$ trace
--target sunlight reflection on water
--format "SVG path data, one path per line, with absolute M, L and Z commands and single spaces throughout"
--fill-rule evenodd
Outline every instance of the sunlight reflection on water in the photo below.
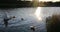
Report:
M 42 7 L 37 7 L 36 12 L 35 10 L 35 14 L 38 19 L 38 20 L 42 20 L 41 15 L 42 17 L 41 8 Z

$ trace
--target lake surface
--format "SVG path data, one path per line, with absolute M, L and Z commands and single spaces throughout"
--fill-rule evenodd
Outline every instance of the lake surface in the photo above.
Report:
M 34 32 L 46 32 L 47 30 L 46 30 L 46 20 L 45 19 L 46 17 L 53 15 L 53 14 L 60 14 L 60 7 L 39 7 L 40 8 L 36 7 L 36 8 L 15 8 L 13 9 L 11 8 L 11 9 L 0 9 L 0 32 L 33 32 L 32 30 L 30 30 L 30 26 L 35 26 L 36 28 L 35 29 L 36 29 L 36 31 L 34 31 Z M 6 15 L 7 15 L 7 17 L 10 17 L 10 16 L 16 16 L 16 18 L 9 20 L 8 22 L 9 22 L 8 27 L 6 28 L 4 27 L 3 19 L 6 18 Z M 43 20 L 38 20 L 39 17 Z M 24 20 L 22 21 L 21 18 L 24 18 Z M 38 12 L 41 12 L 38 14 Z M 37 13 L 37 15 L 34 14 Z M 37 10 L 38 12 L 36 12 Z M 39 16 L 37 17 L 37 15 Z M 39 11 L 38 10 L 39 10 Z

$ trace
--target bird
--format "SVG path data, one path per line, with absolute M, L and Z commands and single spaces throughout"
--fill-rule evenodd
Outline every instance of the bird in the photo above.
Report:
M 30 26 L 30 29 L 33 31 L 35 31 L 35 26 Z

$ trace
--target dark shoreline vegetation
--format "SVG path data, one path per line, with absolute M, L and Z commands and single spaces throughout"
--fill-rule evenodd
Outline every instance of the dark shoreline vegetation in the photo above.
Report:
M 53 2 L 55 3 L 51 2 L 42 2 L 30 1 L 23 1 L 11 0 L 7 1 L 9 0 L 0 0 L 0 8 L 16 8 L 29 7 L 60 7 L 60 2 Z
M 58 14 L 54 15 L 53 15 L 46 18 L 46 24 L 47 32 L 58 32 L 56 31 L 60 32 L 60 15 L 56 15 Z

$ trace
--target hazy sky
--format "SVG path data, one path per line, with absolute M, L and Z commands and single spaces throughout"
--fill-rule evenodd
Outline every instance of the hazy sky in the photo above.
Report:
M 26 1 L 33 1 L 31 0 L 25 0 Z M 21 0 L 21 1 L 25 1 L 23 0 Z
M 60 0 L 37 0 L 39 1 L 52 1 L 53 2 L 60 1 Z M 31 1 L 33 0 L 24 0 L 26 1 Z M 23 0 L 21 0 L 23 1 L 25 1 Z M 36 1 L 36 0 L 35 0 L 35 1 Z

